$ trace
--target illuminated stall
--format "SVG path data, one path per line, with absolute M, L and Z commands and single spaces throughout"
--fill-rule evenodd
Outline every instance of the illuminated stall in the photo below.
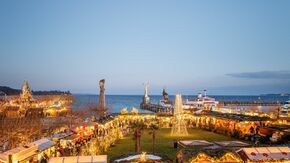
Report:
M 290 148 L 288 147 L 260 147 L 256 148 L 243 148 L 237 151 L 237 152 L 245 162 L 290 162 Z
M 225 152 L 221 153 L 223 154 L 218 155 L 208 154 L 211 152 L 200 152 L 193 156 L 189 161 L 191 163 L 207 163 L 211 162 L 226 163 L 243 163 L 243 161 L 236 153 L 229 151 Z
M 49 160 L 48 163 L 107 163 L 107 155 L 99 155 L 95 156 L 79 156 L 63 157 L 54 157 Z
M 0 155 L 0 159 L 4 161 L 1 162 L 8 163 L 25 163 L 30 161 L 35 162 L 39 161 L 46 155 L 47 157 L 52 156 L 52 154 L 54 150 L 55 143 L 45 138 L 33 142 L 28 144 L 29 145 L 23 146 L 22 146 L 12 149 L 1 154 Z

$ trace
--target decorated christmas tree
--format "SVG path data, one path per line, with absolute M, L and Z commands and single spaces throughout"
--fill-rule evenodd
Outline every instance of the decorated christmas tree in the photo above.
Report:
M 188 135 L 188 130 L 187 132 L 186 124 L 184 119 L 184 115 L 182 105 L 182 99 L 181 94 L 177 94 L 175 99 L 174 114 L 174 121 L 172 126 L 171 135 Z
M 20 95 L 21 102 L 27 105 L 28 104 L 30 104 L 33 100 L 32 94 L 28 83 L 27 81 L 24 81 L 22 88 L 22 91 Z

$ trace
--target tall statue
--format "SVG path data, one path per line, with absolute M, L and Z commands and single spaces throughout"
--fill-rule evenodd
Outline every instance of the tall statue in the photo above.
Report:
M 99 81 L 100 91 L 99 98 L 98 109 L 98 113 L 101 119 L 102 118 L 104 117 L 107 110 L 106 106 L 105 97 L 105 79 L 103 79 Z
M 162 93 L 164 102 L 167 104 L 169 104 L 170 103 L 169 98 L 169 96 L 165 89 L 166 88 L 164 88 Z
M 148 88 L 149 84 L 147 83 L 142 84 L 144 85 L 144 92 L 143 103 L 145 104 L 150 102 L 150 99 L 148 95 Z

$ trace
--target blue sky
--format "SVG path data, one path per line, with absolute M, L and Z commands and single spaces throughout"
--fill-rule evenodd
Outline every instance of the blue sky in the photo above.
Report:
M 143 94 L 142 82 L 150 82 L 150 94 L 159 94 L 165 86 L 171 94 L 178 92 L 185 94 L 194 94 L 206 88 L 209 94 L 253 94 L 290 92 L 290 1 L 285 0 L 277 1 L 262 0 L 220 1 L 173 1 L 169 0 L 129 1 L 75 1 L 71 0 L 63 1 L 38 1 L 0 1 L 0 85 L 4 85 L 19 88 L 24 80 L 28 80 L 33 90 L 49 90 L 54 89 L 69 90 L 75 93 L 98 93 L 98 80 L 106 78 L 107 94 Z

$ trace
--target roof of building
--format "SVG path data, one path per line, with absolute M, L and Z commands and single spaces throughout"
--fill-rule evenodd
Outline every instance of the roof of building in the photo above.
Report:
M 204 140 L 181 140 L 177 142 L 179 143 L 179 144 L 183 146 L 192 146 L 190 147 L 197 146 L 209 146 L 214 144 Z
M 107 155 L 99 155 L 95 156 L 78 156 L 62 157 L 54 157 L 49 160 L 48 163 L 107 163 Z
M 248 159 L 252 161 L 258 161 L 277 160 L 289 160 L 290 158 L 290 148 L 288 147 L 260 147 L 256 148 L 243 148 L 237 151 L 241 156 L 245 156 L 248 158 L 242 158 L 244 159 Z
M 246 147 L 250 146 L 250 144 L 239 141 L 221 141 L 217 142 L 213 142 L 216 144 L 223 147 Z
M 35 145 L 37 146 L 39 151 L 42 151 L 46 149 L 55 145 L 56 143 L 46 138 L 45 138 L 38 140 L 29 144 L 30 145 Z

